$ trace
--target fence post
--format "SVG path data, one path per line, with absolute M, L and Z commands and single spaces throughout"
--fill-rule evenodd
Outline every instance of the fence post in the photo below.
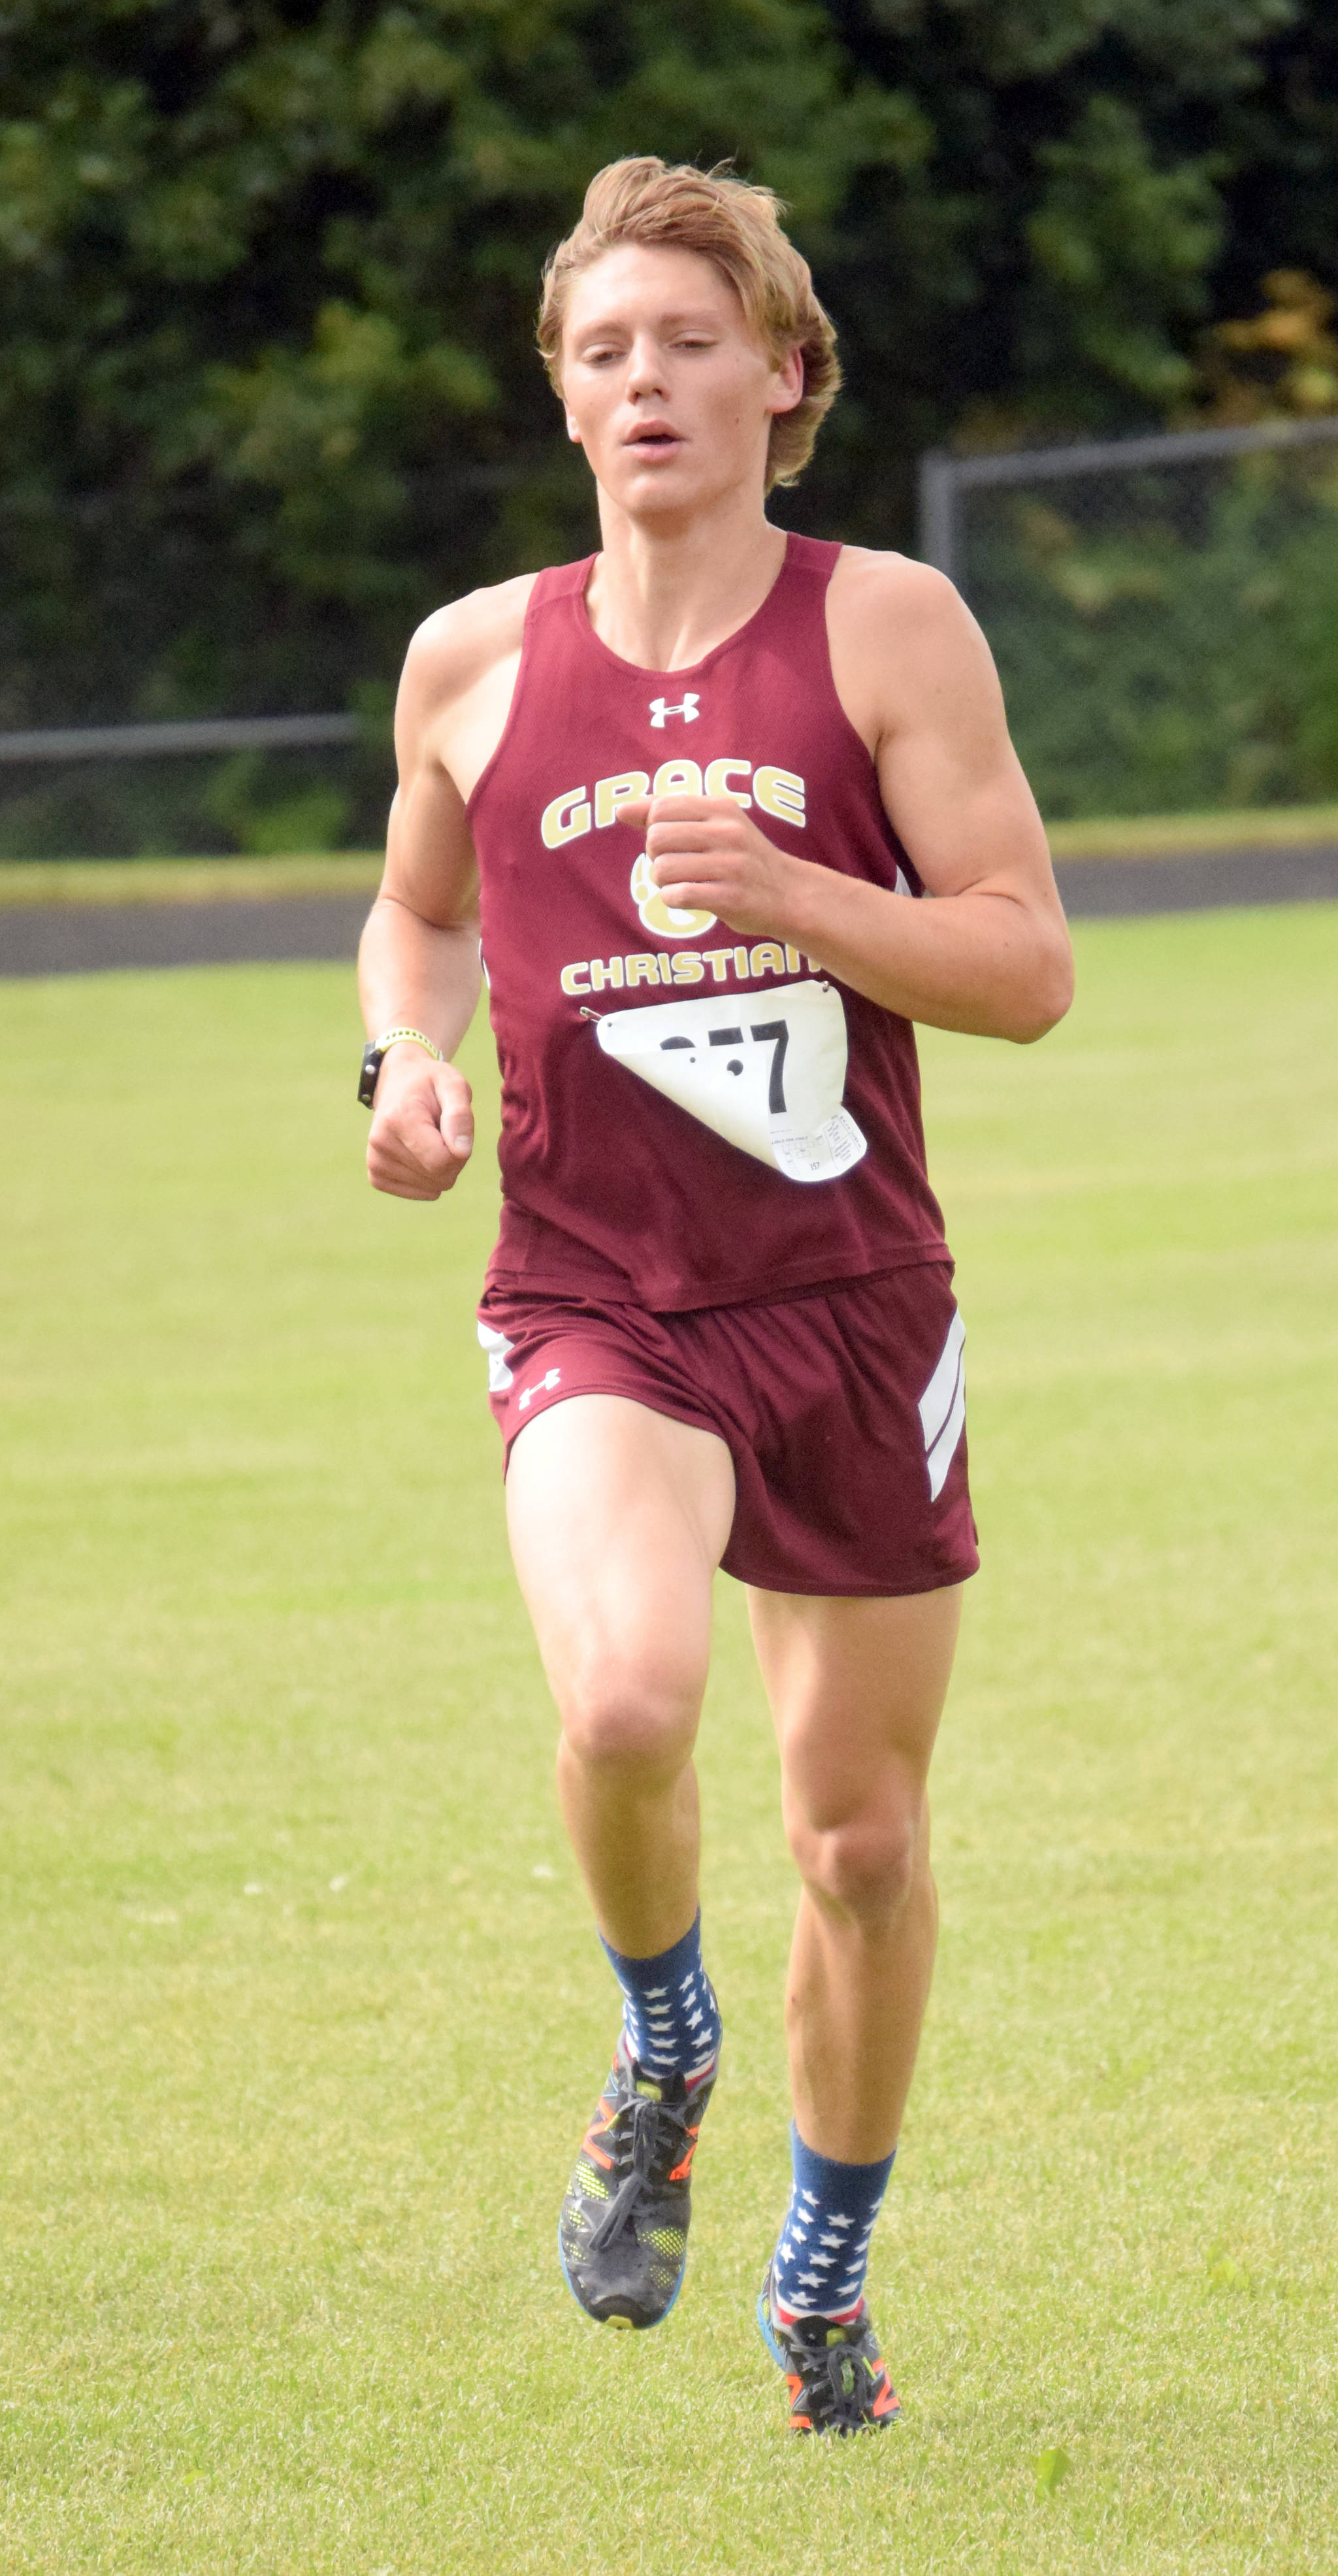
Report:
M 956 482 L 955 459 L 940 449 L 923 452 L 918 465 L 918 550 L 921 558 L 937 568 L 953 581 L 956 577 Z

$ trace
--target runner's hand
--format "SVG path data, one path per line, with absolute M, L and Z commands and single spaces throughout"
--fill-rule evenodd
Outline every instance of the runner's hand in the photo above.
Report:
M 433 1201 L 452 1188 L 472 1153 L 474 1133 L 470 1086 L 454 1064 L 433 1062 L 421 1049 L 407 1045 L 394 1046 L 384 1058 L 378 1079 L 367 1156 L 370 1179 L 374 1188 L 402 1198 Z
M 617 809 L 618 821 L 643 834 L 654 879 L 670 907 L 712 912 L 730 928 L 752 936 L 784 937 L 798 886 L 809 865 L 772 845 L 733 798 L 680 795 L 624 802 Z

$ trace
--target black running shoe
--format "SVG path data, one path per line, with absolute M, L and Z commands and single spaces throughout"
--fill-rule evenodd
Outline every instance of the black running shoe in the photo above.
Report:
M 854 2318 L 844 2325 L 820 2316 L 798 2315 L 786 2326 L 775 2313 L 770 2265 L 757 2304 L 758 2323 L 769 2353 L 785 2374 L 791 2397 L 789 2428 L 798 2434 L 829 2434 L 841 2437 L 883 2429 L 899 2420 L 901 2408 L 873 2332 L 867 2301 L 862 2301 Z
M 688 2087 L 682 2075 L 653 2077 L 631 2056 L 624 2034 L 620 2034 L 614 2066 L 584 2137 L 559 2220 L 559 2253 L 566 2282 L 578 2304 L 597 2322 L 644 2329 L 661 2321 L 675 2302 L 684 2276 L 690 2209 L 690 2172 L 701 2120 L 713 2090 L 717 2063 Z

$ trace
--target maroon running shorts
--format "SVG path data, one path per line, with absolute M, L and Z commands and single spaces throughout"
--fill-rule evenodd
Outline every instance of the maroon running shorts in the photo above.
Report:
M 722 1566 L 745 1584 L 777 1592 L 842 1597 L 907 1595 L 954 1584 L 977 1571 L 979 1560 L 968 1486 L 960 1322 L 947 1263 L 922 1264 L 781 1300 L 666 1313 L 626 1304 L 490 1288 L 479 1309 L 479 1340 L 489 1357 L 490 1399 L 507 1451 L 528 1420 L 566 1398 L 591 1392 L 619 1395 L 723 1438 L 732 1454 L 737 1506 Z

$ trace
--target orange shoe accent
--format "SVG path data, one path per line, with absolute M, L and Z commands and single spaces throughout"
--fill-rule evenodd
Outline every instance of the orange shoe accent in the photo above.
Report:
M 613 2170 L 614 2158 L 594 2143 L 593 2131 L 588 2131 L 583 2142 L 583 2152 L 588 2153 L 592 2160 L 608 2171 Z
M 674 2182 L 689 2178 L 693 2158 L 699 2138 L 701 2122 L 694 2127 L 688 2126 L 686 2133 L 689 2141 L 683 2160 L 670 2172 L 669 2180 Z
M 875 2397 L 872 2404 L 872 2414 L 877 2420 L 899 2412 L 899 2402 L 889 2379 L 885 2377 L 882 2388 Z
M 803 2395 L 803 2383 L 801 2375 L 797 2373 L 786 2373 L 786 2385 L 791 2393 L 792 2405 Z M 790 2419 L 791 2429 L 812 2432 L 812 2419 L 808 2415 L 799 2416 L 791 2412 Z

